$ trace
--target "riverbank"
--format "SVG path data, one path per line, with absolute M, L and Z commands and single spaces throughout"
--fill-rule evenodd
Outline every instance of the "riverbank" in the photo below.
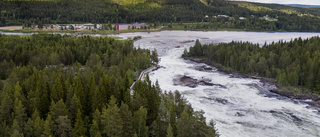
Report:
M 24 28 L 23 30 L 22 26 L 8 26 L 0 27 L 0 32 L 11 32 L 20 33 L 18 32 L 25 33 L 45 33 L 43 34 L 52 33 L 61 33 L 80 34 L 78 33 L 85 34 L 93 34 L 110 35 L 114 35 L 124 33 L 145 32 L 150 32 L 171 31 L 232 31 L 253 32 L 298 32 L 296 31 L 290 31 L 278 30 L 274 31 L 266 30 L 255 30 L 243 28 L 244 29 L 228 28 L 199 28 L 185 27 L 185 25 L 195 25 L 197 24 L 189 23 L 180 24 L 178 23 L 174 23 L 171 25 L 163 26 L 151 29 L 138 29 L 118 30 L 105 30 L 91 29 L 71 30 L 59 30 L 53 29 L 55 30 L 49 29 L 38 29 Z
M 309 101 L 305 101 L 305 103 L 309 104 L 312 108 L 316 109 L 320 114 L 320 95 L 315 94 L 311 91 L 307 89 L 299 87 L 285 86 L 284 86 L 280 84 L 274 79 L 266 78 L 262 77 L 252 76 L 245 74 L 244 74 L 228 69 L 216 64 L 212 64 L 212 63 L 206 60 L 198 58 L 184 57 L 182 57 L 183 59 L 188 60 L 199 63 L 204 63 L 211 66 L 215 67 L 219 71 L 230 75 L 231 77 L 244 78 L 258 79 L 263 83 L 269 85 L 275 85 L 273 86 L 268 87 L 268 91 L 290 98 L 290 99 L 305 100 L 311 100 Z
M 143 32 L 157 32 L 161 31 L 162 26 L 158 29 L 137 29 L 119 30 L 102 30 L 94 29 L 88 30 L 90 29 L 78 30 L 54 30 L 36 29 L 11 29 L 11 26 L 6 26 L 8 27 L 2 27 L 1 26 L 0 31 L 5 32 L 13 32 L 20 33 L 18 32 L 25 33 L 45 33 L 43 34 L 50 33 L 62 33 L 79 34 L 94 34 L 109 35 L 113 35 L 123 33 Z

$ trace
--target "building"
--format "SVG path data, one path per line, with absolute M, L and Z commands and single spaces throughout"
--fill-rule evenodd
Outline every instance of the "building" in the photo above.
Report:
M 218 15 L 218 17 L 219 17 L 222 18 L 220 17 L 227 18 L 230 16 L 226 15 Z
M 94 28 L 94 24 L 84 24 L 83 27 L 85 29 L 93 29 Z
M 239 17 L 240 20 L 244 20 L 246 18 L 242 17 Z
M 136 22 L 135 24 L 131 24 L 127 27 L 130 29 L 132 28 L 139 29 L 146 29 L 148 26 L 146 24 L 142 23 L 140 24 Z
M 116 31 L 117 30 L 127 30 L 129 27 L 129 25 L 125 23 L 119 23 L 115 24 Z

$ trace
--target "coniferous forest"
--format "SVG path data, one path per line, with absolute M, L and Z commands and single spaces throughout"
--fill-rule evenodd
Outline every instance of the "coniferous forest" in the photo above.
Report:
M 44 0 L 34 1 L 30 0 L 14 1 L 5 1 L 0 1 L 0 26 L 22 25 L 26 28 L 37 25 L 40 29 L 49 24 L 92 23 L 108 24 L 109 23 L 125 23 L 144 22 L 154 25 L 152 26 L 167 25 L 171 23 L 200 23 L 196 25 L 185 24 L 185 30 L 217 30 L 218 28 L 227 29 L 235 29 L 259 31 L 320 31 L 319 19 L 320 13 L 320 9 L 315 8 L 311 9 L 307 8 L 293 8 L 288 6 L 272 4 L 263 4 L 236 2 L 221 0 L 89 0 Z M 215 18 L 219 15 L 227 15 L 233 18 Z M 243 16 L 243 20 L 238 18 Z
M 188 52 L 186 49 L 183 55 L 185 57 L 200 58 L 205 60 L 209 63 L 227 70 L 236 71 L 251 75 L 259 76 L 276 79 L 281 84 L 287 86 L 302 87 L 308 89 L 311 93 L 320 94 L 320 49 L 319 45 L 320 41 L 320 37 L 314 37 L 309 39 L 303 40 L 299 38 L 286 42 L 280 41 L 275 43 L 262 45 L 254 44 L 247 42 L 240 42 L 222 43 L 217 45 L 211 44 L 201 44 L 197 39 L 195 46 L 191 47 Z
M 142 70 L 150 67 L 154 61 L 154 52 L 133 47 L 132 41 L 122 41 L 107 37 L 93 37 L 87 36 L 77 37 L 48 34 L 24 36 L 0 35 L 0 73 L 1 77 L 0 88 L 0 136 L 10 136 L 43 137 L 54 136 L 58 137 L 85 136 L 97 137 L 101 136 L 106 137 L 130 137 L 134 136 L 141 137 L 161 137 L 165 136 L 170 137 L 176 136 L 181 137 L 195 136 L 200 137 L 218 136 L 212 121 L 208 126 L 202 112 L 194 111 L 188 103 L 178 91 L 172 92 L 161 91 L 158 84 L 153 85 L 147 76 L 144 81 L 137 81 L 131 92 L 129 87 Z

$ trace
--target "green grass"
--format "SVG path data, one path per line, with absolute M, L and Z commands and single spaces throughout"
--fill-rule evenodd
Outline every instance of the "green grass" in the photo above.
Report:
M 236 1 L 231 2 L 239 6 L 240 7 L 246 8 L 253 11 L 272 11 L 272 9 L 262 6 L 255 5 L 254 3 L 244 2 Z
M 278 19 L 274 18 L 268 18 L 260 17 L 258 18 L 262 20 L 273 21 L 278 21 Z

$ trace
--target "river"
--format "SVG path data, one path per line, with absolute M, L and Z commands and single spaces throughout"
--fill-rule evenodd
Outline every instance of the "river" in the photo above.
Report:
M 151 50 L 157 49 L 161 60 L 159 64 L 161 68 L 149 74 L 152 82 L 158 81 L 162 89 L 168 91 L 173 91 L 177 90 L 181 92 L 195 110 L 203 110 L 208 121 L 212 118 L 216 123 L 216 127 L 222 137 L 309 137 L 320 136 L 320 115 L 318 111 L 308 108 L 308 104 L 302 103 L 305 101 L 291 99 L 274 94 L 265 89 L 265 85 L 256 79 L 242 78 L 234 78 L 215 69 L 208 71 L 201 71 L 197 68 L 206 65 L 185 60 L 180 57 L 185 49 L 195 44 L 191 40 L 199 39 L 201 43 L 215 43 L 237 41 L 248 41 L 261 44 L 268 43 L 281 40 L 286 41 L 299 37 L 306 38 L 319 35 L 319 33 L 288 33 L 242 32 L 230 32 L 226 31 L 222 32 L 178 31 L 161 31 L 163 32 L 141 33 L 128 33 L 116 35 L 115 36 L 126 38 L 131 38 L 135 36 L 142 36 L 142 39 L 135 42 L 134 46 Z M 204 79 L 210 81 L 215 86 L 199 85 L 194 88 L 174 84 L 174 79 L 179 76 L 188 76 L 198 80 Z
M 242 78 L 236 78 L 218 71 L 215 69 L 204 71 L 197 69 L 204 66 L 209 67 L 204 64 L 188 61 L 180 58 L 184 50 L 194 45 L 196 39 L 199 39 L 201 43 L 215 43 L 237 41 L 248 41 L 261 44 L 268 43 L 281 40 L 286 41 L 299 37 L 306 38 L 319 35 L 320 33 L 299 33 L 285 32 L 277 33 L 255 32 L 242 32 L 218 31 L 212 32 L 190 31 L 163 31 L 147 33 L 145 32 L 133 33 L 125 33 L 112 36 L 127 38 L 132 38 L 135 36 L 142 36 L 142 38 L 134 43 L 134 46 L 150 50 L 157 49 L 159 56 L 161 60 L 159 64 L 161 68 L 148 74 L 153 82 L 158 81 L 162 90 L 171 91 L 179 90 L 195 110 L 203 110 L 208 122 L 211 118 L 215 121 L 218 131 L 222 137 L 311 137 L 320 136 L 320 115 L 318 111 L 310 108 L 305 102 L 309 100 L 297 100 L 291 99 L 274 94 L 266 90 L 265 84 L 256 79 Z M 209 81 L 214 84 L 213 86 L 203 85 L 199 85 L 195 88 L 174 84 L 174 79 L 180 76 L 187 76 L 199 80 L 204 80 Z

